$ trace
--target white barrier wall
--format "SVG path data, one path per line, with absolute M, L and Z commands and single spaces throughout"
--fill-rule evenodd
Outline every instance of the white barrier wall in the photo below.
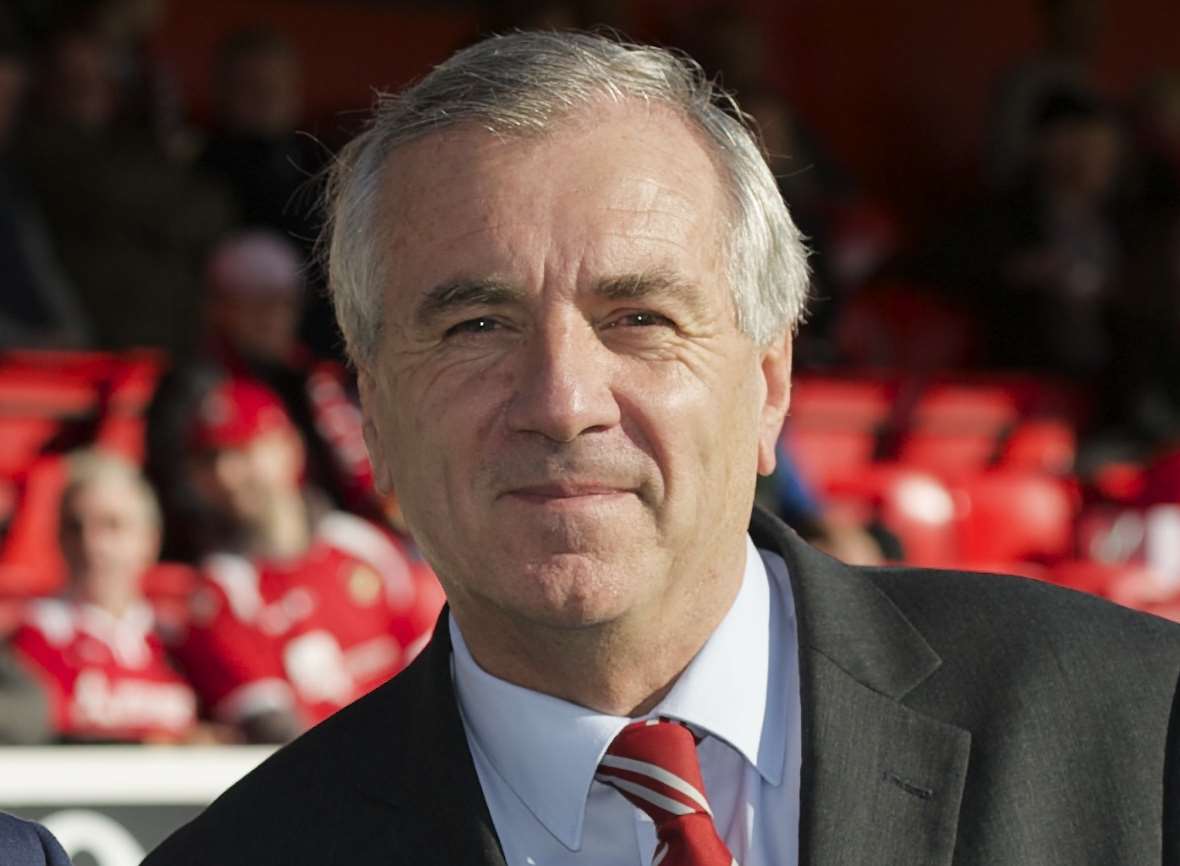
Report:
M 136 866 L 151 849 L 274 751 L 272 747 L 244 746 L 195 747 L 142 746 L 0 747 L 0 810 L 42 822 L 53 832 L 78 866 Z

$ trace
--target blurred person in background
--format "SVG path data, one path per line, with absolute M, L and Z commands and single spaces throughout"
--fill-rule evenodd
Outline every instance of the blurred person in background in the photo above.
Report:
M 1180 355 L 1173 348 L 1180 337 L 1180 202 L 1168 205 L 1162 196 L 1135 216 L 1133 234 L 1135 244 L 1129 248 L 1126 278 L 1114 312 L 1120 350 L 1117 368 L 1119 389 L 1104 413 L 1106 439 L 1129 441 L 1148 453 L 1180 447 Z
M 310 264 L 310 280 L 314 288 L 322 284 L 311 254 L 319 228 L 316 178 L 326 159 L 326 150 L 315 139 L 298 131 L 303 112 L 303 86 L 301 62 L 294 45 L 282 34 L 269 28 L 251 28 L 232 33 L 219 46 L 213 70 L 214 127 L 197 161 L 197 168 L 226 184 L 238 205 L 244 228 L 270 228 L 297 246 L 304 261 Z M 328 303 L 315 291 L 309 295 L 303 327 L 311 348 L 320 355 L 338 356 L 339 340 Z
M 154 51 L 151 42 L 167 17 L 168 0 L 97 0 L 87 15 L 112 52 L 116 79 L 120 93 L 119 122 L 122 126 L 135 129 L 158 143 L 168 157 L 189 162 L 195 155 L 195 141 L 184 123 L 183 103 L 179 84 L 167 61 Z
M 165 513 L 165 549 L 167 557 L 193 563 L 209 543 L 200 537 L 205 507 L 191 485 L 185 462 L 190 423 L 201 397 L 224 375 L 258 379 L 276 393 L 306 446 L 306 479 L 330 498 L 334 506 L 383 523 L 393 499 L 380 497 L 375 491 L 352 381 L 343 364 L 315 356 L 299 338 L 299 322 L 307 297 L 303 265 L 298 249 L 280 234 L 268 229 L 247 229 L 226 235 L 214 248 L 205 267 L 203 314 L 206 331 L 195 363 L 175 365 L 160 383 L 147 416 L 147 470 L 160 492 Z
M 104 34 L 87 26 L 73 25 L 51 33 L 41 55 L 32 115 L 14 147 L 14 163 L 44 213 L 54 241 L 100 347 L 155 346 L 181 357 L 192 350 L 195 335 L 192 323 L 198 316 L 198 272 L 207 250 L 233 216 L 229 201 L 209 185 L 193 179 L 184 167 L 171 163 L 154 139 L 139 128 L 119 125 L 122 96 L 116 56 Z
M 1105 381 L 1117 352 L 1111 317 L 1124 275 L 1124 219 L 1119 188 L 1123 143 L 1116 116 L 1102 103 L 1067 90 L 1051 93 L 1038 108 L 1033 149 L 1035 155 L 1020 184 L 968 211 L 945 235 L 927 245 L 917 272 L 937 284 L 962 289 L 983 334 L 987 334 L 986 360 L 990 365 Z
M 1037 0 L 1034 4 L 1041 44 L 1036 53 L 1020 62 L 1003 75 L 996 87 L 989 120 L 985 175 L 989 185 L 997 192 L 1018 183 L 1036 156 L 1035 140 L 1038 134 L 1038 111 L 1051 94 L 1067 93 L 1076 98 L 1093 101 L 1100 98 L 1094 78 L 1094 70 L 1103 29 L 1103 0 Z
M 890 217 L 880 207 L 866 198 L 804 123 L 779 90 L 761 85 L 744 94 L 743 107 L 753 118 L 781 195 L 809 243 L 813 298 L 808 311 L 808 327 L 795 347 L 797 364 L 831 362 L 835 351 L 833 329 L 847 300 L 884 264 L 897 248 L 897 229 Z
M 1172 70 L 1153 77 L 1139 92 L 1134 107 L 1134 115 L 1139 193 L 1145 207 L 1150 211 L 1180 208 L 1180 71 Z
M 430 571 L 415 566 L 389 534 L 358 517 L 329 509 L 302 481 L 305 459 L 304 444 L 277 396 L 258 382 L 231 377 L 207 392 L 189 429 L 189 464 L 194 486 L 221 522 L 219 539 L 201 562 L 202 579 L 193 599 L 188 630 L 176 649 L 207 707 L 218 720 L 240 726 L 250 740 L 284 741 L 372 689 L 407 664 L 428 632 L 443 600 Z
M 381 504 L 374 487 L 362 433 L 362 423 L 349 375 L 342 364 L 319 358 L 299 339 L 299 324 L 306 302 L 305 270 L 296 246 L 274 231 L 255 229 L 229 235 L 215 247 L 206 270 L 205 312 L 209 331 L 208 359 L 233 375 L 243 375 L 263 381 L 281 397 L 289 415 L 299 429 L 307 449 L 309 475 L 341 508 L 375 518 L 380 516 Z
M 7 8 L 0 7 L 0 276 L 0 347 L 78 347 L 89 342 L 89 330 L 75 296 L 75 292 L 58 259 L 46 225 L 19 172 L 11 163 L 9 149 L 24 103 L 28 74 L 25 41 Z
M 1000 263 L 1002 292 L 997 293 L 997 308 L 992 320 L 1005 319 L 1010 344 L 1000 350 L 1010 355 L 1004 359 L 1081 377 L 1097 375 L 1113 360 L 1107 313 L 1119 274 L 1121 247 L 1113 209 L 1122 145 L 1118 124 L 1103 104 L 1064 91 L 1050 95 L 1040 107 L 1035 131 L 1033 171 L 1025 186 L 1003 203 L 1004 236 Z
M 156 561 L 159 537 L 159 514 L 153 493 L 135 467 L 118 457 L 97 452 L 85 452 L 71 456 L 60 508 L 60 542 L 69 571 L 69 594 L 65 598 L 35 601 L 11 639 L 12 650 L 37 679 L 49 699 L 53 729 L 58 738 L 71 741 L 137 741 L 170 742 L 200 741 L 212 738 L 215 732 L 198 725 L 196 698 L 191 688 L 171 666 L 155 629 L 155 617 L 141 590 L 142 577 Z

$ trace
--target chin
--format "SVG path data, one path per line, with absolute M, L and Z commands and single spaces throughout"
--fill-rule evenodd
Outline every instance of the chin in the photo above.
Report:
M 551 556 L 526 567 L 520 574 L 516 586 L 508 588 L 508 602 L 505 606 L 513 609 L 516 614 L 539 624 L 555 628 L 570 629 L 594 627 L 616 619 L 629 608 L 628 599 L 634 595 L 633 580 L 645 570 L 632 565 L 626 569 L 589 554 L 561 554 Z

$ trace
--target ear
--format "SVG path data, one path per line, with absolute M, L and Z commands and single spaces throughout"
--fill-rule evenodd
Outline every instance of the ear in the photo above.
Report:
M 381 401 L 377 384 L 367 368 L 358 366 L 357 373 L 358 388 L 363 420 L 362 433 L 370 458 L 373 474 L 374 485 L 381 495 L 390 495 L 393 491 L 393 487 L 390 466 L 382 444 L 383 440 L 377 423 L 378 411 Z
M 788 332 L 775 340 L 762 350 L 760 365 L 765 391 L 760 420 L 759 429 L 757 471 L 762 475 L 769 475 L 774 471 L 776 463 L 776 448 L 790 400 L 793 336 Z

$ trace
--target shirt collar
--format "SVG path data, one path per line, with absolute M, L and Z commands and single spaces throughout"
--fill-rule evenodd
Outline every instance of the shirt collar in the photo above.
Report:
M 782 781 L 785 750 L 783 695 L 779 689 L 770 689 L 771 639 L 770 619 L 779 613 L 771 603 L 771 589 L 765 563 L 751 540 L 747 539 L 746 569 L 741 588 L 729 612 L 651 715 L 678 719 L 729 744 L 771 784 L 777 785 Z
M 135 602 L 119 617 L 96 605 L 83 602 L 78 605 L 77 625 L 79 629 L 104 642 L 122 665 L 131 668 L 143 668 L 151 661 L 151 653 L 146 641 L 154 626 L 154 617 L 149 606 L 142 602 Z
M 460 709 L 468 731 L 496 771 L 535 817 L 569 850 L 579 850 L 586 802 L 598 764 L 612 740 L 631 719 L 608 715 L 509 683 L 490 675 L 476 664 L 453 617 L 449 617 L 454 677 Z M 782 780 L 786 728 L 781 724 L 766 724 L 770 646 L 769 587 L 765 564 L 748 537 L 743 581 L 728 613 L 652 714 L 674 717 L 729 743 L 773 785 Z

